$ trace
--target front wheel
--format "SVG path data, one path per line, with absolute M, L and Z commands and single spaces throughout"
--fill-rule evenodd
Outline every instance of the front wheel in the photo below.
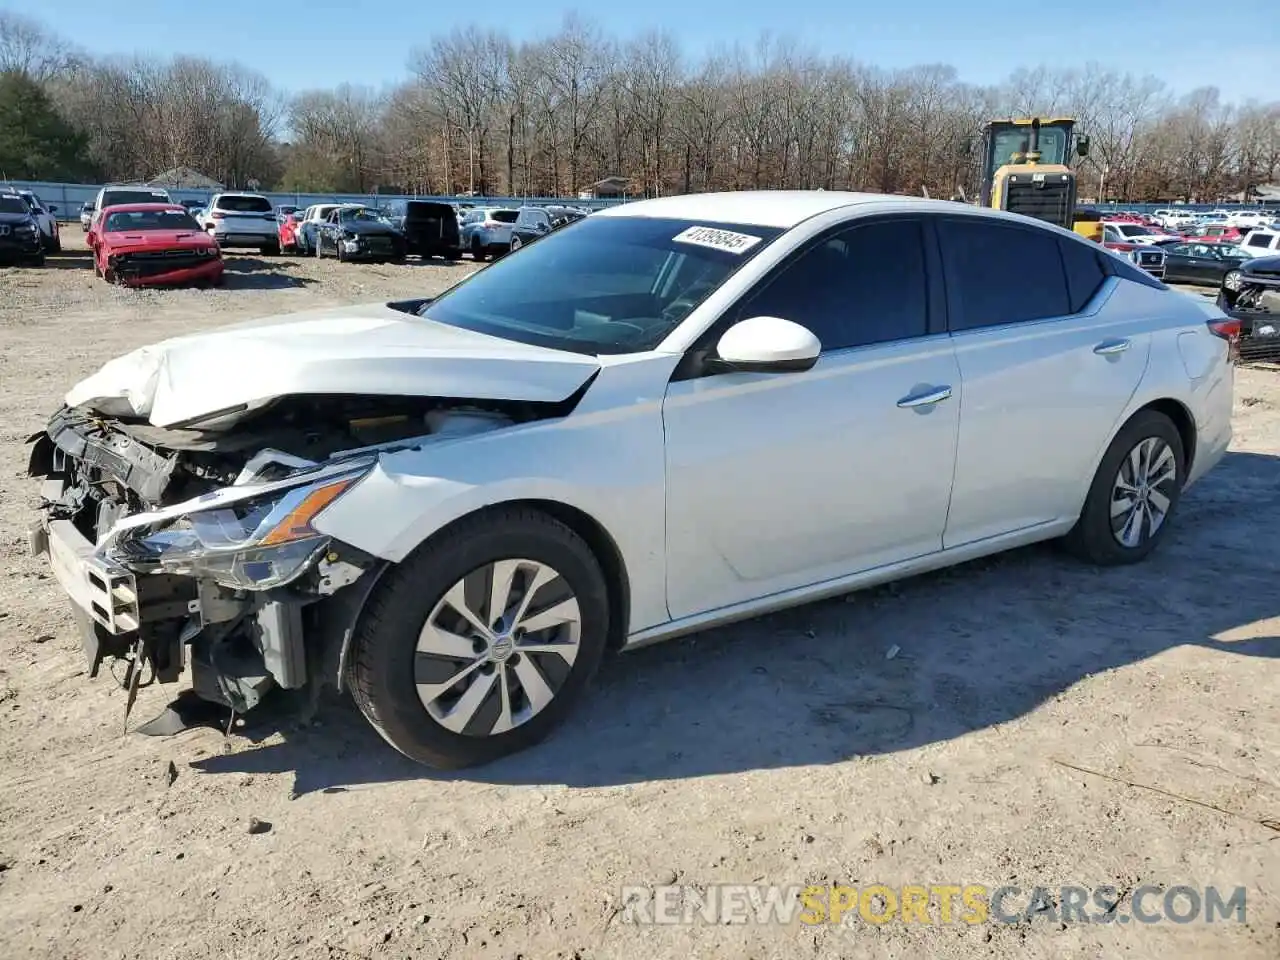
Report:
M 1136 414 L 1118 433 L 1101 461 L 1077 523 L 1063 541 L 1067 549 L 1085 561 L 1107 566 L 1135 563 L 1145 558 L 1166 534 L 1178 504 L 1185 479 L 1185 452 L 1180 434 L 1170 418 L 1152 409 Z
M 499 509 L 461 522 L 423 546 L 379 584 L 356 631 L 350 678 L 355 701 L 371 724 L 395 748 L 412 759 L 438 768 L 457 768 L 490 761 L 540 742 L 562 721 L 594 675 L 605 651 L 609 625 L 607 586 L 599 564 L 586 543 L 570 528 L 543 513 L 521 508 Z

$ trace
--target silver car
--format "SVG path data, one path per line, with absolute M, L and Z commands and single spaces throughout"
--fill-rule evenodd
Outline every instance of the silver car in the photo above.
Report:
M 475 260 L 482 261 L 492 256 L 498 256 L 510 250 L 513 229 L 519 213 L 518 209 L 502 208 L 479 208 L 468 211 L 462 221 L 460 230 L 463 249 L 470 251 Z

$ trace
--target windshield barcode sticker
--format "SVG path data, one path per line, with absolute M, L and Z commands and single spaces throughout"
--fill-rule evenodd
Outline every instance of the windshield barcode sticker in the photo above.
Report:
M 761 237 L 719 229 L 699 226 L 686 229 L 674 237 L 672 241 L 697 245 L 738 254 L 742 254 L 760 242 Z

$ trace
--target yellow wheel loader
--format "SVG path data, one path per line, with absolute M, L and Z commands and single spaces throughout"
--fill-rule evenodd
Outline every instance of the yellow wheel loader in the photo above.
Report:
M 984 127 L 980 205 L 1017 213 L 1055 224 L 1100 242 L 1103 228 L 1095 212 L 1077 211 L 1077 175 L 1068 164 L 1072 156 L 1087 157 L 1090 138 L 1073 136 L 1076 121 L 1071 118 L 990 120 Z

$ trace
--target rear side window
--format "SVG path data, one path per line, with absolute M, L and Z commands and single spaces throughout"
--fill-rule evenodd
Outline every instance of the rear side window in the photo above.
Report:
M 1067 281 L 1070 313 L 1077 313 L 1084 309 L 1105 281 L 1106 275 L 1100 259 L 1102 255 L 1093 243 L 1059 238 L 1059 242 Z
M 243 196 L 224 196 L 219 199 L 217 205 L 218 210 L 239 213 L 272 213 L 273 209 L 269 200 L 263 197 Z
M 1073 312 L 1057 236 L 1047 231 L 975 219 L 941 219 L 938 224 L 943 249 L 946 280 L 953 305 L 949 318 L 952 332 L 1064 316 Z
M 510 224 L 515 223 L 518 216 L 518 211 L 514 210 L 496 210 L 490 212 L 489 218 L 496 222 Z
M 824 352 L 922 336 L 927 333 L 927 287 L 922 225 L 918 220 L 908 219 L 868 223 L 851 227 L 805 250 L 742 306 L 740 317 L 777 316 L 801 324 L 817 336 Z

